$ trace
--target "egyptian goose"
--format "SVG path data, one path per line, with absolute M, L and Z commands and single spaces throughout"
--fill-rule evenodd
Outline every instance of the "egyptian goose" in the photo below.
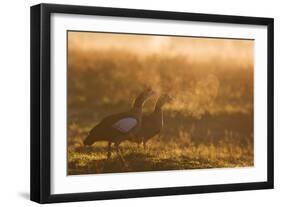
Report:
M 150 88 L 146 89 L 136 98 L 132 107 L 129 111 L 112 115 L 106 117 L 90 131 L 88 135 L 84 141 L 84 145 L 91 145 L 98 141 L 108 141 L 108 145 L 107 156 L 109 159 L 111 156 L 111 146 L 113 142 L 116 147 L 117 152 L 119 152 L 119 144 L 123 141 L 130 138 L 134 134 L 139 130 L 141 125 L 142 119 L 142 108 L 144 103 L 148 98 L 154 94 L 154 93 Z
M 152 113 L 143 115 L 142 120 L 142 124 L 140 130 L 136 133 L 135 140 L 138 143 L 143 143 L 143 147 L 146 148 L 146 142 L 153 137 L 158 134 L 159 134 L 163 127 L 164 122 L 163 119 L 163 113 L 162 108 L 166 103 L 170 103 L 172 100 L 172 98 L 166 94 L 162 94 L 158 99 L 156 103 L 154 111 Z

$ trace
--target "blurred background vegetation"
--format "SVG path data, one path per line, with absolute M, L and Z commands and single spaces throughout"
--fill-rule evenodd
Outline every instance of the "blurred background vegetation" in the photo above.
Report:
M 79 32 L 68 32 L 68 174 L 76 174 L 114 172 L 158 170 L 252 166 L 254 162 L 253 149 L 253 62 L 254 40 L 244 40 L 205 38 L 139 35 Z M 164 128 L 160 138 L 156 138 L 149 141 L 147 150 L 140 149 L 133 143 L 123 143 L 124 157 L 128 164 L 125 168 L 119 161 L 117 155 L 110 160 L 106 160 L 105 143 L 99 143 L 90 148 L 84 148 L 82 142 L 89 130 L 106 116 L 128 110 L 131 106 L 136 96 L 146 86 L 151 86 L 158 94 L 167 93 L 176 100 L 164 108 Z M 149 112 L 153 110 L 157 95 L 147 101 L 144 106 L 144 112 Z

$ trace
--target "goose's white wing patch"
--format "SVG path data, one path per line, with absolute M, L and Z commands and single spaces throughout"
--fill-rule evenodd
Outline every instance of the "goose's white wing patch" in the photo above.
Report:
M 137 124 L 137 120 L 134 118 L 126 117 L 128 118 L 124 118 L 119 120 L 111 126 L 114 128 L 124 133 L 128 132 L 129 131 L 134 128 Z

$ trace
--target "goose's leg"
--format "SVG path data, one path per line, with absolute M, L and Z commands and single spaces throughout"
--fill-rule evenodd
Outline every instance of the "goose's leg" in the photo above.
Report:
M 115 145 L 116 150 L 119 155 L 122 154 L 121 151 L 119 147 L 120 143 L 116 142 Z
M 110 140 L 108 143 L 107 156 L 108 160 L 111 156 L 111 146 L 112 142 Z
M 146 142 L 148 141 L 144 140 L 143 141 L 143 148 L 146 149 Z
M 120 151 L 119 146 L 120 143 L 116 142 L 115 141 L 114 145 L 116 149 L 117 153 L 118 152 Z
M 121 144 L 117 142 L 116 144 L 115 142 L 115 146 L 116 148 L 117 154 L 125 168 L 127 171 L 129 169 L 128 165 L 125 160 L 119 147 L 119 144 Z

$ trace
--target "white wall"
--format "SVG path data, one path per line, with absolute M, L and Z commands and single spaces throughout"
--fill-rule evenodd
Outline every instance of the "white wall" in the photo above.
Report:
M 148 1 L 144 0 L 135 1 L 131 0 L 96 0 L 42 1 L 33 0 L 28 2 L 20 0 L 16 1 L 10 1 L 6 0 L 1 2 L 0 20 L 1 24 L 0 41 L 0 124 L 0 135 L 2 143 L 0 149 L 0 206 L 35 206 L 36 204 L 28 200 L 29 194 L 29 92 L 29 6 L 42 2 L 49 3 L 61 3 L 102 6 L 135 8 L 142 9 L 169 10 L 177 11 L 239 15 L 273 17 L 275 18 L 275 106 L 281 105 L 280 88 L 281 90 L 281 73 L 279 69 L 281 62 L 277 57 L 281 57 L 280 44 L 281 30 L 281 17 L 279 1 L 259 1 L 233 0 L 229 1 L 223 0 L 215 0 L 209 1 L 197 0 L 187 1 L 172 0 L 160 1 L 152 0 Z M 281 183 L 280 176 L 281 164 L 280 160 L 281 150 L 279 147 L 281 143 L 279 138 L 281 135 L 280 127 L 281 117 L 280 107 L 275 107 L 275 190 L 266 190 L 242 192 L 220 193 L 163 197 L 128 199 L 109 201 L 55 204 L 54 206 L 90 206 L 94 205 L 99 206 L 149 206 L 154 205 L 171 206 L 175 205 L 180 206 L 226 206 L 264 205 L 271 203 L 281 202 Z

